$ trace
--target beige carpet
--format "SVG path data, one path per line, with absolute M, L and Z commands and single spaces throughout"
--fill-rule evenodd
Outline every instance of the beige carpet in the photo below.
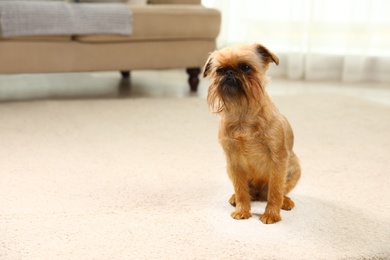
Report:
M 273 225 L 264 225 L 259 220 L 266 203 L 255 202 L 252 207 L 253 218 L 237 222 L 229 216 L 233 209 L 227 202 L 232 192 L 232 187 L 225 171 L 225 163 L 222 151 L 217 141 L 217 117 L 209 114 L 204 100 L 195 97 L 158 99 L 154 98 L 47 101 L 0 103 L 0 259 L 390 259 L 390 108 L 358 99 L 334 95 L 301 94 L 275 97 L 275 101 L 293 125 L 296 137 L 296 153 L 300 157 L 303 169 L 302 179 L 291 195 L 297 207 L 290 212 L 282 211 L 283 221 Z

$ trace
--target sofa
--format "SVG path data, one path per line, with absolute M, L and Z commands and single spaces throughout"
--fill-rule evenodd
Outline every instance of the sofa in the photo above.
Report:
M 138 4 L 126 3 L 132 14 L 132 33 L 128 35 L 106 34 L 96 34 L 80 35 L 76 34 L 62 35 L 42 35 L 7 37 L 0 34 L 0 74 L 79 72 L 106 71 L 120 71 L 123 77 L 128 78 L 131 70 L 158 69 L 176 69 L 181 68 L 189 73 L 189 82 L 191 91 L 197 90 L 201 68 L 210 52 L 216 48 L 216 39 L 220 30 L 221 17 L 219 11 L 201 6 L 200 0 L 149 0 L 144 4 Z M 68 3 L 73 5 L 79 3 Z M 98 3 L 102 5 L 107 3 Z

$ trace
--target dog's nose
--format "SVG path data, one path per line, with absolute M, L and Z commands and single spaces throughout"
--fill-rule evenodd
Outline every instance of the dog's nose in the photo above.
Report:
M 231 77 L 235 75 L 236 74 L 235 71 L 231 70 L 229 70 L 225 72 L 225 76 Z

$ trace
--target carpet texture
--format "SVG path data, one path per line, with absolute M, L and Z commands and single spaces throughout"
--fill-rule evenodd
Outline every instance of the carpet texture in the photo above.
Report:
M 252 203 L 252 219 L 235 221 L 229 216 L 234 208 L 227 203 L 233 189 L 226 173 L 225 158 L 217 140 L 218 117 L 209 113 L 204 100 L 194 97 L 161 99 L 157 98 L 45 101 L 5 103 L 0 104 L 0 259 L 390 259 L 390 108 L 358 99 L 334 95 L 300 94 L 274 97 L 275 102 L 292 124 L 296 136 L 295 150 L 302 163 L 302 177 L 296 188 L 290 194 L 296 205 L 292 212 L 282 211 L 282 222 L 272 225 L 263 225 L 259 219 L 265 208 L 265 202 Z

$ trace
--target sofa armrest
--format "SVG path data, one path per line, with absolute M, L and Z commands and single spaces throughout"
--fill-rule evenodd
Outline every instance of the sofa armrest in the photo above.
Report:
M 199 5 L 201 4 L 201 0 L 149 0 L 148 3 L 151 4 L 188 4 Z

